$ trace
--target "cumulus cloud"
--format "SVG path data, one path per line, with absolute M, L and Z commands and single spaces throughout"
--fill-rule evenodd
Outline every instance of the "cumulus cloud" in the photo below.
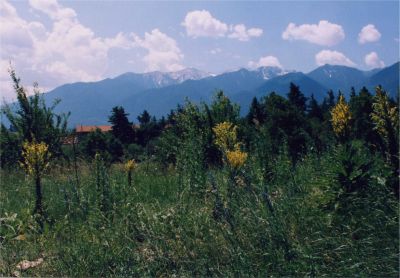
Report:
M 143 59 L 147 66 L 146 70 L 149 71 L 161 70 L 162 71 L 175 71 L 183 69 L 182 61 L 184 56 L 178 46 L 175 40 L 163 33 L 157 29 L 153 29 L 150 33 L 146 32 L 143 39 L 137 36 L 135 38 L 135 43 L 139 46 L 147 50 L 148 52 L 146 56 Z
M 1 0 L 0 5 L 0 30 L 1 44 L 0 60 L 2 65 L 12 60 L 19 75 L 27 82 L 39 81 L 40 86 L 44 88 L 53 88 L 61 84 L 79 81 L 95 81 L 103 78 L 108 66 L 109 59 L 108 54 L 111 49 L 127 49 L 140 48 L 149 51 L 143 60 L 149 70 L 157 69 L 162 70 L 173 70 L 182 68 L 181 63 L 183 56 L 175 41 L 156 29 L 140 38 L 134 34 L 119 33 L 112 37 L 104 37 L 96 36 L 92 30 L 79 22 L 76 12 L 72 9 L 63 6 L 54 0 L 30 0 L 30 7 L 44 14 L 49 17 L 51 25 L 47 28 L 39 21 L 27 21 L 20 17 L 14 7 L 9 2 Z M 0 72 L 0 85 L 3 97 L 10 101 L 15 96 L 7 73 Z
M 195 10 L 187 13 L 184 20 L 181 25 L 185 27 L 187 35 L 194 38 L 201 37 L 226 37 L 243 41 L 248 41 L 252 37 L 257 37 L 262 36 L 263 30 L 259 28 L 249 28 L 248 30 L 244 24 L 229 25 L 213 17 L 209 11 L 205 10 Z
M 40 81 L 41 86 L 49 88 L 68 82 L 81 81 L 91 81 L 100 79 L 107 68 L 108 52 L 111 48 L 130 48 L 135 46 L 133 40 L 130 35 L 120 33 L 114 37 L 108 38 L 96 37 L 93 31 L 80 23 L 74 10 L 64 7 L 54 0 L 30 0 L 29 5 L 34 9 L 47 15 L 50 19 L 51 26 L 48 30 L 40 21 L 27 21 L 20 17 L 14 7 L 8 1 L 0 1 L 1 14 L 0 19 L 0 36 L 2 40 L 2 49 L 0 56 L 1 61 L 12 61 L 20 76 L 28 76 L 34 80 Z M 1 88 L 11 88 L 2 92 L 6 99 L 14 97 L 8 75 L 5 79 L 1 74 Z
M 376 52 L 372 52 L 366 55 L 364 60 L 366 65 L 372 68 L 383 68 L 385 65 L 383 61 L 381 60 L 380 59 Z
M 278 59 L 279 58 L 277 58 L 273 56 L 263 56 L 265 57 L 261 57 L 257 62 L 251 61 L 247 65 L 251 68 L 265 67 L 269 66 L 270 67 L 274 67 L 283 68 Z
M 187 13 L 184 20 L 181 24 L 186 28 L 187 35 L 194 38 L 199 37 L 220 37 L 224 36 L 228 30 L 228 25 L 224 23 L 213 17 L 209 11 L 205 10 L 198 10 L 192 11 Z
M 290 23 L 282 34 L 282 39 L 291 41 L 296 40 L 304 40 L 316 44 L 326 46 L 331 46 L 337 44 L 345 38 L 345 34 L 342 26 L 337 24 L 331 23 L 325 20 L 321 20 L 318 24 L 305 24 L 297 26 L 296 24 Z
M 56 20 L 60 20 L 68 18 L 72 19 L 77 17 L 76 13 L 73 9 L 64 7 L 61 5 L 55 0 L 29 0 L 31 7 L 48 15 L 51 19 Z
M 380 32 L 379 32 L 373 24 L 369 24 L 363 27 L 358 35 L 358 41 L 360 44 L 364 44 L 370 42 L 375 42 L 379 40 L 381 36 Z
M 262 29 L 258 28 L 253 28 L 247 29 L 245 25 L 243 24 L 239 24 L 232 27 L 232 33 L 227 36 L 230 38 L 237 39 L 240 41 L 247 41 L 251 38 L 249 37 L 258 37 L 262 35 L 263 31 Z
M 323 50 L 316 54 L 315 59 L 317 65 L 320 66 L 327 64 L 334 65 L 354 66 L 357 65 L 353 62 L 342 53 L 337 51 L 325 50 Z

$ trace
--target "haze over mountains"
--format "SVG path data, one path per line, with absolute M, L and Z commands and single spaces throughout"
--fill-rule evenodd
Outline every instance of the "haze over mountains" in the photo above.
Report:
M 317 100 L 322 101 L 328 90 L 332 89 L 336 94 L 340 89 L 347 97 L 352 86 L 358 91 L 365 85 L 372 93 L 375 86 L 380 85 L 394 98 L 399 87 L 399 62 L 386 68 L 363 71 L 351 67 L 332 65 L 324 65 L 306 74 L 301 72 L 287 71 L 277 67 L 262 67 L 254 70 L 242 69 L 217 75 L 206 73 L 196 69 L 190 68 L 171 73 L 153 72 L 141 74 L 133 73 L 126 73 L 111 79 L 109 78 L 96 82 L 81 82 L 63 85 L 45 94 L 45 100 L 49 103 L 57 99 L 62 100 L 55 111 L 60 112 L 71 112 L 68 124 L 72 127 L 77 124 L 92 125 L 107 124 L 111 109 L 117 105 L 123 106 L 126 112 L 130 114 L 130 120 L 134 120 L 145 108 L 152 115 L 159 117 L 166 114 L 187 99 L 197 103 L 201 101 L 210 102 L 216 91 L 223 90 L 226 95 L 241 106 L 241 112 L 246 113 L 253 97 L 262 97 L 273 91 L 281 95 L 286 95 L 289 89 L 290 82 L 295 83 L 308 98 L 312 93 Z

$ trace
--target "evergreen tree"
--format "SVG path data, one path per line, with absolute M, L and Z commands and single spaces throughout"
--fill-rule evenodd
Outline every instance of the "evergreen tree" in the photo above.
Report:
M 235 123 L 238 121 L 240 108 L 237 104 L 232 103 L 229 98 L 224 95 L 223 91 L 218 91 L 214 98 L 213 102 L 211 103 L 210 110 L 213 122 L 215 124 L 227 121 L 228 122 Z
M 139 121 L 140 125 L 138 130 L 137 131 L 137 143 L 142 146 L 146 146 L 151 140 L 159 136 L 161 132 L 161 130 L 159 126 L 155 117 L 150 115 L 147 111 L 148 110 L 144 110 L 142 114 L 137 117 Z
M 309 102 L 308 117 L 310 118 L 314 118 L 318 119 L 322 121 L 323 119 L 323 113 L 321 108 L 317 101 L 315 99 L 313 94 L 312 94 Z
M 119 139 L 121 143 L 126 144 L 133 142 L 134 138 L 134 130 L 132 126 L 132 125 L 131 121 L 130 123 L 127 117 L 129 114 L 125 113 L 124 108 L 120 106 L 117 106 L 112 109 L 112 113 L 110 117 L 109 116 L 109 121 L 112 125 L 112 133 L 115 137 L 115 138 Z
M 326 97 L 325 97 L 321 106 L 321 107 L 324 117 L 325 120 L 329 120 L 330 118 L 330 111 L 335 105 L 336 104 L 334 92 L 331 90 L 330 89 L 327 93 Z
M 357 139 L 361 139 L 372 144 L 376 146 L 383 145 L 377 133 L 374 129 L 374 125 L 371 119 L 370 115 L 373 110 L 372 106 L 373 98 L 369 91 L 364 87 L 360 91 L 358 95 L 353 95 L 350 99 L 349 106 L 350 104 L 350 110 L 353 116 L 353 121 L 352 136 Z
M 150 123 L 151 119 L 151 117 L 147 110 L 144 110 L 142 114 L 137 117 L 138 120 L 140 125 L 145 125 L 149 123 Z
M 305 112 L 306 108 L 306 103 L 307 99 L 304 95 L 300 90 L 299 86 L 297 86 L 293 83 L 291 81 L 290 86 L 290 90 L 287 96 L 288 96 L 288 100 L 290 104 L 291 104 L 302 112 Z
M 297 160 L 306 150 L 306 145 L 308 138 L 306 130 L 305 132 L 307 123 L 303 113 L 296 108 L 286 99 L 273 92 L 270 95 L 263 99 L 263 106 L 265 107 L 266 119 L 265 125 L 268 131 L 273 153 L 276 154 L 281 150 L 282 142 L 286 141 L 288 146 L 289 155 L 290 155 L 294 164 Z
M 261 124 L 264 122 L 264 117 L 262 108 L 258 101 L 259 100 L 255 97 L 254 97 L 250 106 L 249 112 L 246 118 L 249 125 L 250 123 L 251 125 L 256 123 Z

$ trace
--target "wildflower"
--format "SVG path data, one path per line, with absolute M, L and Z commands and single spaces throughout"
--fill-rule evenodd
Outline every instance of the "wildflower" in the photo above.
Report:
M 130 159 L 132 160 L 128 160 L 124 165 L 125 171 L 127 172 L 127 176 L 128 184 L 130 187 L 132 184 L 132 172 L 137 166 L 137 165 L 134 159 Z
M 398 110 L 396 106 L 390 104 L 386 93 L 378 86 L 376 89 L 376 95 L 374 98 L 374 103 L 372 104 L 373 110 L 371 114 L 371 118 L 375 125 L 375 130 L 387 140 L 389 129 L 398 127 L 398 116 L 399 118 Z
M 343 95 L 341 95 L 338 102 L 335 106 L 331 111 L 332 121 L 331 119 L 334 132 L 339 136 L 344 136 L 349 128 L 351 119 L 352 119 L 350 110 L 348 105 L 345 101 Z
M 37 143 L 34 141 L 32 142 L 24 142 L 22 154 L 23 160 L 21 163 L 21 165 L 29 175 L 34 177 L 35 183 L 36 201 L 35 208 L 33 214 L 39 213 L 38 223 L 42 232 L 43 229 L 43 216 L 44 218 L 42 199 L 41 178 L 44 171 L 48 168 L 49 164 L 49 160 L 51 156 L 50 152 L 48 150 L 48 145 L 43 142 Z
M 233 151 L 227 151 L 226 155 L 227 157 L 227 161 L 230 166 L 235 169 L 238 169 L 243 166 L 248 156 L 249 155 L 245 152 L 243 152 L 239 149 L 237 149 Z
M 31 142 L 23 142 L 23 149 L 22 153 L 23 161 L 19 163 L 25 170 L 28 174 L 35 177 L 40 176 L 48 168 L 51 155 L 48 150 L 48 146 L 45 142 L 37 143 L 35 141 Z
M 224 123 L 217 124 L 213 129 L 216 138 L 215 139 L 215 144 L 224 152 L 225 152 L 233 148 L 237 141 L 237 126 L 236 126 L 229 122 L 222 122 Z
M 128 160 L 124 165 L 125 170 L 126 172 L 130 172 L 134 170 L 137 166 L 137 165 L 134 159 L 130 159 L 132 160 Z

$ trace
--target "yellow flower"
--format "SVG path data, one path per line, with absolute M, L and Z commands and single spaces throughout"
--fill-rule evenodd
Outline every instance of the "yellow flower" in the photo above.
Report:
M 134 159 L 130 159 L 132 160 L 128 160 L 124 165 L 125 170 L 126 172 L 130 172 L 136 168 L 137 166 L 137 164 Z
M 237 143 L 237 126 L 236 126 L 229 122 L 222 122 L 224 123 L 217 124 L 213 129 L 213 130 L 215 134 L 215 144 L 224 152 L 234 148 Z
M 245 152 L 243 152 L 239 149 L 237 149 L 233 151 L 227 151 L 226 155 L 227 157 L 228 164 L 235 169 L 237 169 L 243 166 L 248 156 L 249 155 Z
M 40 175 L 44 171 L 48 168 L 49 164 L 49 160 L 51 155 L 48 150 L 48 146 L 45 142 L 36 143 L 35 141 L 31 142 L 23 142 L 23 148 L 22 152 L 23 162 L 20 163 L 21 165 L 29 175 L 36 176 Z
M 386 93 L 384 93 L 380 87 L 376 87 L 376 95 L 374 98 L 374 103 L 372 104 L 373 110 L 371 114 L 371 118 L 375 125 L 375 130 L 385 138 L 387 137 L 388 133 L 388 129 L 392 127 L 396 128 L 399 123 L 399 115 L 398 110 L 396 106 L 390 104 Z
M 331 111 L 332 121 L 331 119 L 334 132 L 335 132 L 338 136 L 346 134 L 345 133 L 348 129 L 352 118 L 351 113 L 349 107 L 345 101 L 343 95 L 341 95 L 338 102 L 335 106 Z

